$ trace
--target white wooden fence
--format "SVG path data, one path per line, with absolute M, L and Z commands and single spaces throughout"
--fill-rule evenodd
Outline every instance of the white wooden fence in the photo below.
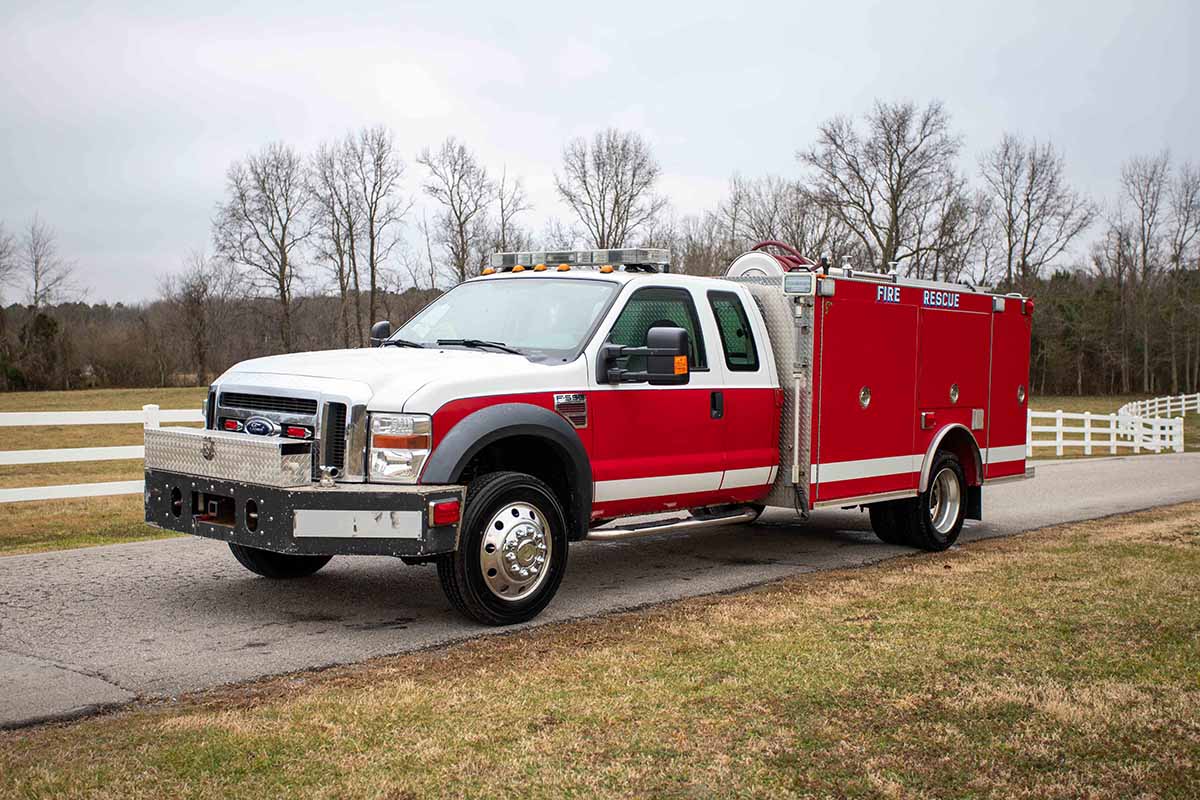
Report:
M 1131 402 L 1122 407 L 1117 413 L 1131 416 L 1158 417 L 1186 416 L 1189 411 L 1193 413 L 1200 413 L 1200 393 L 1195 394 L 1158 397 L 1147 400 Z
M 156 428 L 162 423 L 204 422 L 201 410 L 164 410 L 155 405 L 146 405 L 139 411 L 61 412 L 0 412 L 0 428 L 15 427 L 79 425 L 143 424 L 143 428 Z M 144 448 L 140 445 L 101 447 L 0 451 L 0 465 L 26 465 L 144 458 Z M 33 500 L 47 500 L 142 493 L 143 480 L 132 480 L 8 489 L 0 489 L 0 503 Z
M 1082 448 L 1085 456 L 1100 452 L 1115 454 L 1122 448 L 1136 453 L 1146 450 L 1157 452 L 1167 451 L 1184 452 L 1184 417 L 1188 411 L 1200 414 L 1200 393 L 1196 394 L 1161 397 L 1128 403 L 1112 414 L 1029 411 L 1027 425 L 1027 457 L 1032 456 L 1035 449 L 1054 448 L 1056 455 L 1062 456 L 1065 448 Z
M 1029 411 L 1027 425 L 1027 456 L 1033 457 L 1035 450 L 1053 448 L 1056 455 L 1064 455 L 1064 448 L 1081 448 L 1086 455 L 1102 452 L 1117 453 L 1122 449 L 1138 452 L 1145 450 L 1184 452 L 1183 419 L 1172 414 L 1200 413 L 1199 393 L 1146 400 L 1127 404 L 1114 414 Z M 141 424 L 146 428 L 156 428 L 162 423 L 187 423 L 204 422 L 202 410 L 164 410 L 155 405 L 146 405 L 140 410 L 88 412 L 0 412 L 0 428 L 75 425 Z M 29 465 L 143 458 L 145 449 L 140 445 L 0 451 L 0 465 Z M 143 480 L 131 480 L 23 488 L 0 489 L 0 503 L 34 500 L 47 500 L 142 493 Z

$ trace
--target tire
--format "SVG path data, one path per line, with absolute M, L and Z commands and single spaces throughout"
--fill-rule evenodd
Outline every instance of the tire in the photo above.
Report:
M 467 492 L 457 551 L 438 557 L 438 573 L 444 591 L 454 608 L 474 621 L 492 626 L 512 625 L 532 619 L 548 605 L 558 589 L 566 569 L 568 544 L 566 519 L 562 506 L 551 488 L 541 480 L 524 473 L 505 471 L 486 474 L 471 482 Z
M 894 501 L 874 504 L 868 507 L 872 528 L 876 536 L 886 544 L 903 546 L 908 544 L 907 534 L 902 515 L 907 512 L 907 505 L 912 501 Z
M 956 456 L 949 452 L 943 451 L 936 454 L 930 472 L 929 486 L 913 501 L 906 501 L 908 508 L 900 516 L 904 525 L 907 543 L 911 546 L 930 551 L 942 551 L 952 546 L 960 535 L 964 520 L 967 492 L 967 486 L 963 470 Z
M 330 561 L 333 556 L 298 555 L 278 553 L 231 543 L 229 547 L 237 561 L 250 571 L 261 576 L 273 579 L 288 579 L 306 577 L 316 573 Z

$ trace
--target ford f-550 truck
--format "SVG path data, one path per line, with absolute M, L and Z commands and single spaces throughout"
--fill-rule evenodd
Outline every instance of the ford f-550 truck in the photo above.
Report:
M 981 518 L 983 485 L 1025 476 L 1025 436 L 1032 300 L 956 285 L 815 264 L 779 243 L 765 243 L 737 259 L 723 278 L 670 274 L 666 251 L 641 249 L 496 254 L 484 274 L 447 291 L 394 332 L 386 321 L 374 326 L 373 348 L 288 354 L 245 361 L 220 376 L 207 393 L 205 429 L 167 428 L 146 431 L 145 510 L 151 525 L 226 541 L 241 565 L 271 579 L 314 574 L 335 555 L 391 555 L 410 563 L 435 563 L 448 600 L 468 617 L 491 625 L 530 620 L 550 602 L 564 575 L 570 543 L 679 532 L 706 526 L 753 521 L 768 504 L 807 512 L 827 506 L 868 508 L 873 528 L 883 541 L 938 551 L 954 543 L 966 518 Z

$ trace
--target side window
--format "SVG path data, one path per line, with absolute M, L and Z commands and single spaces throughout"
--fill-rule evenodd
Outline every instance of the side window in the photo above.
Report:
M 608 338 L 610 343 L 628 346 L 644 346 L 648 330 L 653 327 L 671 326 L 684 328 L 689 333 L 689 370 L 704 370 L 707 366 L 699 321 L 689 292 L 683 289 L 658 287 L 641 289 L 636 291 L 627 303 L 615 322 Z M 640 369 L 644 367 L 644 358 L 630 358 L 630 369 Z
M 726 364 L 731 371 L 758 371 L 759 365 L 755 342 L 751 326 L 740 298 L 735 294 L 730 292 L 712 291 L 707 294 L 719 331 Z

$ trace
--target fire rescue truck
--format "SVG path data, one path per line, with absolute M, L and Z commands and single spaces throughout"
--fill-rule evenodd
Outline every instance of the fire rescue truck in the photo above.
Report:
M 1025 476 L 1026 403 L 1033 301 L 1022 296 L 815 263 L 777 242 L 765 242 L 735 260 L 722 278 L 672 274 L 666 251 L 647 249 L 498 253 L 483 274 L 444 293 L 394 332 L 386 321 L 372 328 L 373 348 L 280 355 L 238 363 L 210 386 L 203 428 L 167 428 L 145 431 L 145 519 L 162 528 L 223 540 L 246 569 L 272 579 L 312 575 L 337 555 L 389 555 L 411 564 L 433 563 L 452 606 L 483 624 L 509 624 L 531 619 L 547 605 L 562 582 L 571 542 L 620 540 L 755 520 L 767 505 L 808 512 L 827 507 L 865 507 L 877 537 L 888 543 L 940 551 L 956 542 L 965 518 L 980 519 L 984 485 Z

